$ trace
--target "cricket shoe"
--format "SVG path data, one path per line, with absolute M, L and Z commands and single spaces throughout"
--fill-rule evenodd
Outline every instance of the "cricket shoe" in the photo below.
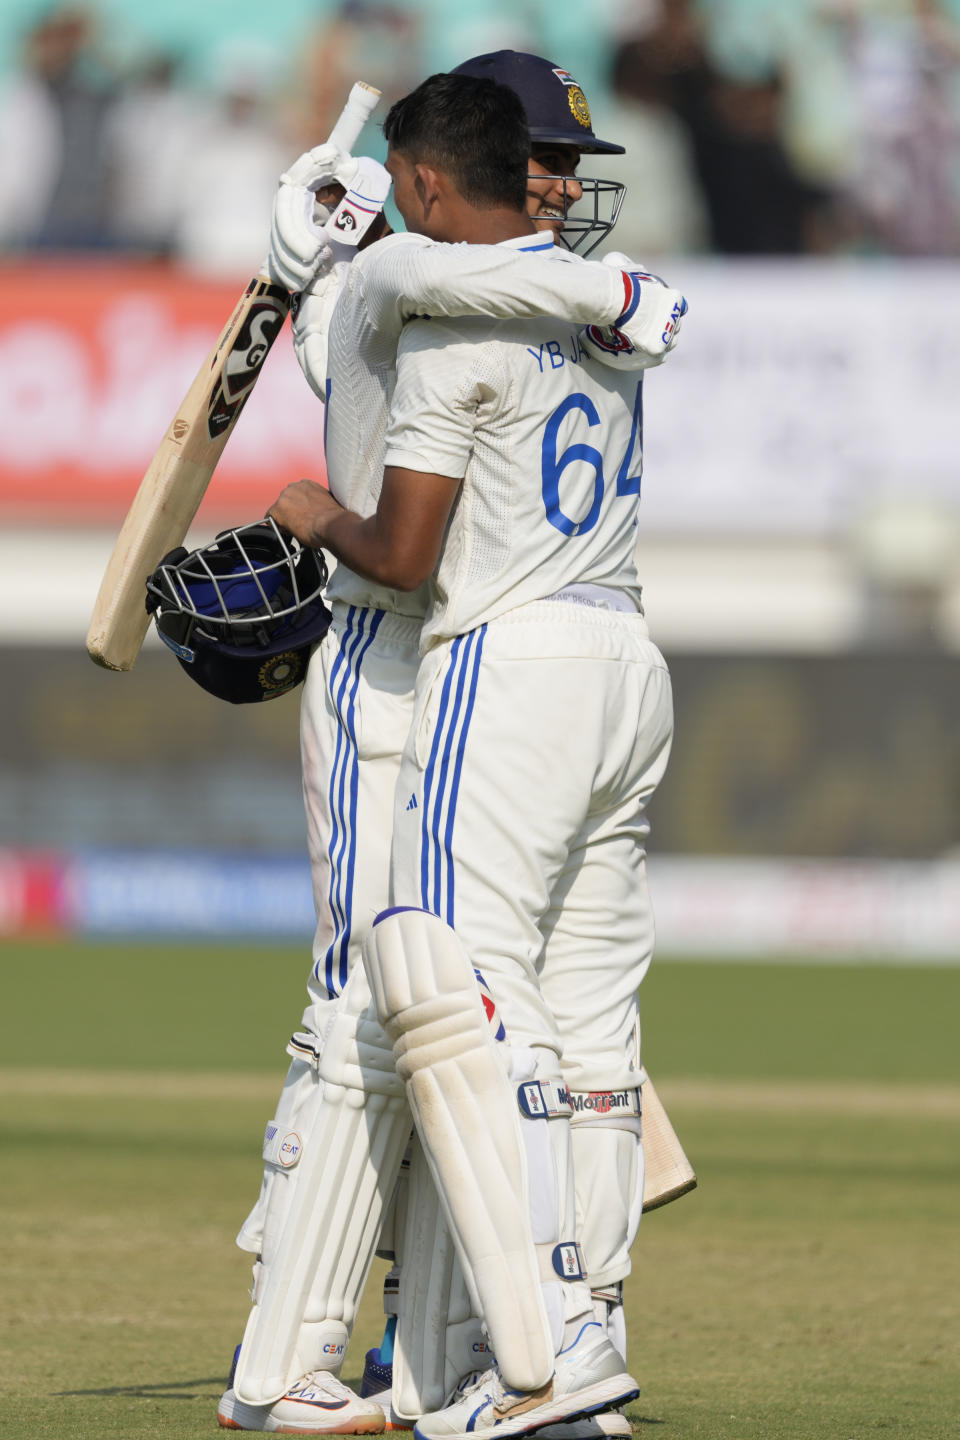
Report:
M 366 1351 L 364 1370 L 360 1387 L 361 1398 L 371 1399 L 385 1391 L 389 1392 L 392 1388 L 393 1370 L 392 1361 L 383 1361 L 380 1346 Z
M 536 1392 L 519 1391 L 504 1383 L 497 1364 L 460 1390 L 459 1398 L 443 1410 L 421 1417 L 414 1430 L 416 1440 L 462 1440 L 495 1432 L 498 1440 L 506 1440 L 551 1426 L 574 1421 L 621 1406 L 639 1394 L 638 1384 L 623 1369 L 622 1358 L 597 1322 L 585 1323 L 574 1342 L 556 1357 L 554 1375 Z
M 386 1431 L 409 1431 L 413 1430 L 414 1420 L 399 1416 L 392 1404 L 392 1363 L 382 1361 L 381 1350 L 377 1347 L 366 1352 L 364 1370 L 360 1388 L 361 1397 L 379 1405 L 386 1415 Z
M 250 1405 L 240 1400 L 232 1388 L 226 1390 L 218 1405 L 218 1423 L 224 1429 L 306 1435 L 325 1434 L 381 1434 L 386 1426 L 386 1417 L 378 1404 L 359 1397 L 334 1375 L 325 1371 L 313 1371 L 302 1378 L 282 1397 L 269 1406 Z

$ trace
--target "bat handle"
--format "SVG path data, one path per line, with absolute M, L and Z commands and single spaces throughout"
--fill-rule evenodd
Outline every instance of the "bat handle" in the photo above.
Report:
M 362 82 L 356 82 L 353 86 L 343 109 L 330 134 L 329 141 L 343 151 L 350 153 L 363 128 L 379 101 L 381 94 L 379 90 Z

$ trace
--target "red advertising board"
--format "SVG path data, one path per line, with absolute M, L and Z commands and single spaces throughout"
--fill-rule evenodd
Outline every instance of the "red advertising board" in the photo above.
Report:
M 233 308 L 245 282 L 211 283 L 167 267 L 102 260 L 82 262 L 36 262 L 0 265 L 0 514 L 4 520 L 55 525 L 112 523 L 122 517 L 157 446 L 195 374 Z M 204 503 L 202 516 L 215 522 L 259 515 L 284 484 L 302 476 L 324 479 L 322 449 L 323 409 L 298 370 L 287 325 L 276 343 L 226 449 Z

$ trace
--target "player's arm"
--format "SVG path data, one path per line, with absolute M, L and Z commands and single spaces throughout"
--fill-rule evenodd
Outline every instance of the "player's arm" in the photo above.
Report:
M 623 255 L 597 262 L 550 257 L 505 246 L 440 244 L 418 236 L 392 236 L 372 247 L 363 261 L 366 302 L 373 323 L 387 327 L 421 314 L 452 318 L 475 315 L 498 319 L 526 319 L 549 315 L 579 326 L 592 325 L 617 330 L 622 348 L 646 357 L 647 365 L 658 363 L 676 342 L 677 319 L 687 308 L 683 295 L 666 287 L 659 278 L 633 268 Z
M 603 257 L 602 264 L 616 269 L 635 287 L 633 299 L 620 319 L 612 325 L 589 323 L 581 333 L 581 342 L 586 354 L 611 368 L 627 370 L 647 369 L 662 364 L 676 344 L 682 318 L 688 311 L 687 301 L 681 293 L 668 287 L 664 281 L 621 253 L 611 252 Z
M 342 507 L 326 489 L 307 479 L 288 485 L 267 513 L 306 546 L 330 552 L 352 570 L 377 584 L 401 591 L 412 591 L 432 575 L 438 561 L 449 515 L 459 487 L 460 479 L 387 465 L 376 513 L 366 518 Z

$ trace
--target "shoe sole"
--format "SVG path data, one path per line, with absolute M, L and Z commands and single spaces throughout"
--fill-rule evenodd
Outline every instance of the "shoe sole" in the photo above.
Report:
M 490 1428 L 489 1433 L 498 1440 L 508 1440 L 512 1436 L 524 1436 L 549 1426 L 586 1418 L 623 1405 L 639 1396 L 639 1388 L 629 1375 L 624 1374 L 587 1387 L 573 1395 L 535 1408 L 520 1415 L 503 1419 Z M 449 1432 L 439 1435 L 431 1435 L 414 1426 L 414 1440 L 475 1440 L 478 1433 L 481 1437 L 487 1433 L 486 1428 L 478 1432 L 471 1431 Z
M 218 1410 L 217 1418 L 220 1428 L 229 1430 L 294 1435 L 360 1435 L 381 1434 L 384 1430 L 384 1422 L 373 1416 L 336 1421 L 332 1415 L 329 1426 L 306 1426 L 302 1423 L 285 1423 L 270 1416 L 261 1416 L 255 1409 L 235 1400 L 226 1407 L 222 1405 Z
M 537 1440 L 582 1440 L 585 1436 L 590 1440 L 626 1440 L 633 1435 L 633 1427 L 627 1416 L 615 1410 L 598 1413 L 581 1421 L 566 1421 L 543 1427 L 537 1434 Z

